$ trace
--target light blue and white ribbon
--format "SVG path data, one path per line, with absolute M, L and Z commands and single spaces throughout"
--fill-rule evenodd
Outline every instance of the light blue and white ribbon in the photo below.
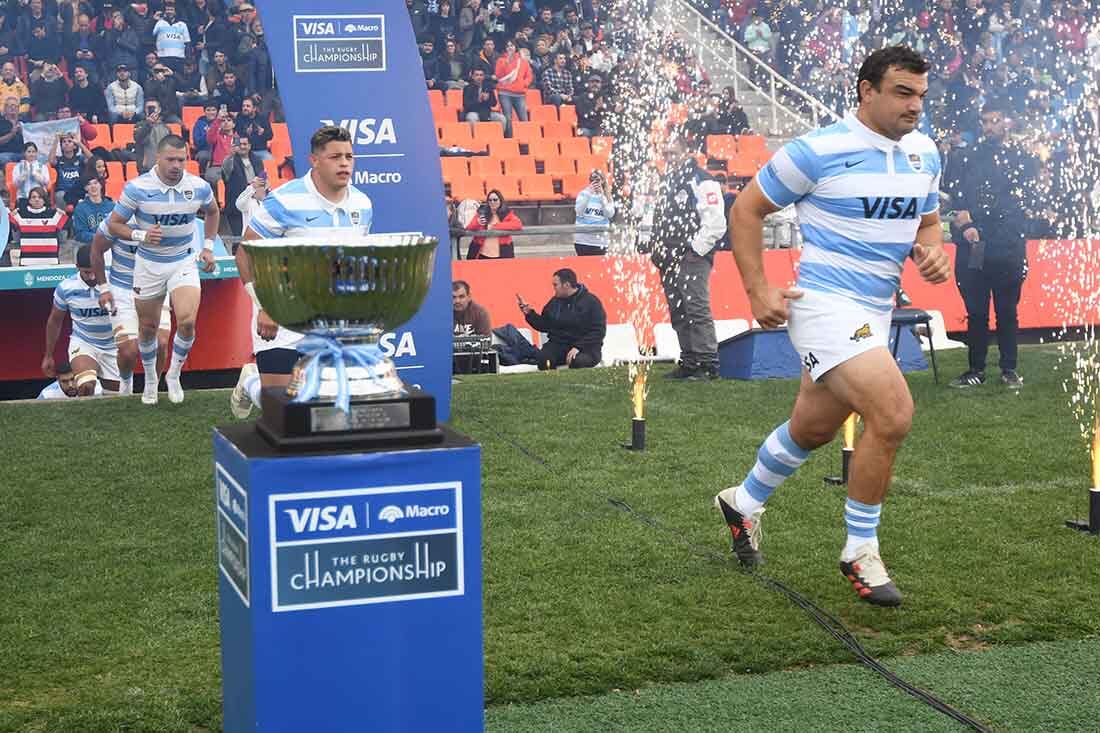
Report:
M 374 377 L 374 367 L 384 362 L 384 356 L 377 343 L 344 346 L 335 338 L 313 335 L 309 335 L 297 344 L 297 350 L 309 358 L 305 366 L 302 379 L 303 385 L 294 401 L 305 402 L 314 398 L 319 394 L 324 368 L 331 367 L 336 370 L 337 392 L 335 403 L 337 408 L 346 413 L 350 412 L 350 392 L 348 384 L 347 366 L 364 367 Z

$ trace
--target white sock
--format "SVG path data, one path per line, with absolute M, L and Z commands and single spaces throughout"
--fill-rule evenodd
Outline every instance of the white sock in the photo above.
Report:
M 736 487 L 735 494 L 735 507 L 737 511 L 745 517 L 750 517 L 758 511 L 764 506 L 765 502 L 754 499 L 743 484 Z
M 259 374 L 254 374 L 246 378 L 243 386 L 246 392 L 249 396 L 255 407 L 262 410 L 260 398 L 262 386 L 261 379 Z
M 173 341 L 172 357 L 170 367 L 168 371 L 175 377 L 179 375 L 193 345 L 195 340 L 194 335 L 189 339 L 182 338 L 177 331 Z
M 150 385 L 155 387 L 159 381 L 156 365 L 157 359 L 157 341 L 155 339 L 149 342 L 139 341 L 139 349 L 145 375 L 146 390 L 150 391 Z

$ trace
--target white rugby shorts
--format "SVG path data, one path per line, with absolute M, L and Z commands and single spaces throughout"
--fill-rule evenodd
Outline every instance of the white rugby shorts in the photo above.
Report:
M 119 381 L 120 377 L 117 362 L 117 350 L 113 348 L 109 350 L 101 348 L 86 342 L 74 334 L 70 335 L 68 353 L 70 364 L 76 357 L 85 356 L 95 359 L 97 366 L 96 371 L 100 380 Z
M 133 276 L 133 290 L 136 299 L 150 299 L 160 297 L 180 287 L 189 287 L 200 288 L 200 280 L 196 262 L 193 256 L 189 255 L 182 260 L 175 262 L 154 262 L 141 257 L 140 252 L 136 257 Z
M 120 344 L 130 340 L 138 338 L 139 328 L 139 322 L 134 303 L 134 294 L 132 290 L 120 287 L 112 287 L 116 313 L 111 317 L 111 321 L 115 343 Z M 162 307 L 159 330 L 171 330 L 170 304 L 166 297 Z
M 789 301 L 788 331 L 792 343 L 812 379 L 816 382 L 821 376 L 840 364 L 876 347 L 888 347 L 892 312 L 878 312 L 840 295 L 803 289 L 803 298 Z

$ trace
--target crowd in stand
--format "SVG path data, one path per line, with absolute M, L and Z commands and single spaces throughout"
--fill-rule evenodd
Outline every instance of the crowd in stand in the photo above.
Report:
M 1049 235 L 1076 236 L 1096 230 L 1100 199 L 1100 119 L 1097 108 L 1097 83 L 1100 79 L 1100 4 L 1074 0 L 854 0 L 844 3 L 815 0 L 691 0 L 765 63 L 840 113 L 854 106 L 857 65 L 869 50 L 895 44 L 908 45 L 931 60 L 930 91 L 922 128 L 939 142 L 945 162 L 944 188 L 950 192 L 960 164 L 981 133 L 980 111 L 988 102 L 1004 109 L 1010 121 L 1012 142 L 1038 160 L 1034 181 L 1058 216 Z
M 57 227 L 56 237 L 90 241 L 96 226 L 112 209 L 110 193 L 121 189 L 122 180 L 111 181 L 111 163 L 134 163 L 139 173 L 152 168 L 157 144 L 170 133 L 185 135 L 198 171 L 210 181 L 224 183 L 228 234 L 240 234 L 241 216 L 234 203 L 257 176 L 266 176 L 263 161 L 271 160 L 272 122 L 283 118 L 275 88 L 271 59 L 255 6 L 247 0 L 160 0 L 113 4 L 99 0 L 9 0 L 0 10 L 0 164 L 10 164 L 0 195 L 12 214 L 12 235 L 46 221 Z M 79 132 L 55 135 L 50 151 L 24 140 L 25 124 L 76 117 Z M 186 125 L 187 107 L 196 111 Z M 13 264 L 7 251 L 1 264 Z

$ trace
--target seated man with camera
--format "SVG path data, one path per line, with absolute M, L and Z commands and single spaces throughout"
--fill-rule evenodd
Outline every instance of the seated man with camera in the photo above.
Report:
M 606 333 L 606 313 L 600 300 L 583 285 L 578 284 L 576 274 L 572 269 L 564 268 L 556 271 L 552 278 L 554 296 L 539 313 L 517 293 L 517 299 L 519 307 L 529 325 L 548 336 L 540 351 L 539 369 L 549 369 L 564 365 L 570 368 L 585 368 L 597 366 L 602 361 L 602 346 Z

